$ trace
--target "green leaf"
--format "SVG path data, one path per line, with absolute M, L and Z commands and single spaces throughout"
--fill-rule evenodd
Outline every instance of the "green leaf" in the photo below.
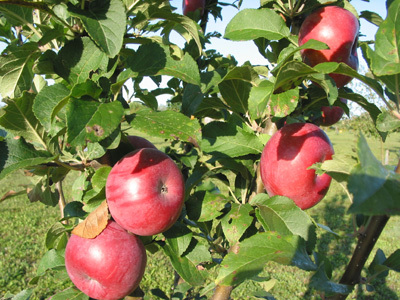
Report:
M 261 154 L 264 146 L 254 132 L 247 131 L 244 129 L 236 125 L 232 122 L 230 123 L 214 121 L 203 127 L 203 138 L 201 142 L 201 147 L 203 151 L 210 153 L 221 153 L 232 157 L 236 157 L 251 154 Z
M 72 88 L 71 93 L 71 97 L 77 98 L 81 98 L 85 96 L 87 96 L 94 100 L 97 100 L 101 94 L 102 90 L 95 82 L 89 79 L 84 82 L 77 84 Z
M 51 249 L 45 253 L 41 259 L 37 268 L 37 275 L 40 276 L 44 274 L 47 270 L 53 269 L 57 269 L 61 268 L 65 266 L 65 260 L 63 255 L 61 251 L 58 251 L 54 249 Z
M 32 296 L 34 290 L 32 289 L 28 289 L 24 290 L 18 293 L 17 295 L 13 296 L 11 300 L 29 300 L 31 298 L 31 294 Z
M 20 46 L 11 45 L 6 48 L 0 58 L 0 93 L 3 98 L 8 97 L 12 98 L 20 96 L 23 91 L 30 89 L 33 78 L 32 68 L 33 64 L 37 57 L 39 57 L 40 53 L 37 43 L 30 42 Z
M 291 264 L 296 252 L 299 239 L 295 236 L 281 236 L 280 234 L 272 232 L 261 232 L 239 243 L 236 251 L 231 252 L 227 255 L 225 257 L 221 264 L 221 267 L 215 283 L 222 285 L 237 285 L 243 282 L 249 278 L 253 277 L 260 273 L 264 269 L 266 262 L 273 261 L 287 265 Z
M 251 89 L 248 101 L 248 107 L 249 113 L 253 120 L 255 120 L 263 116 L 268 110 L 267 105 L 271 95 L 273 87 L 273 83 L 268 80 L 264 80 L 257 86 L 253 86 Z
M 236 67 L 229 71 L 218 85 L 219 90 L 225 102 L 234 112 L 241 113 L 246 113 L 248 109 L 248 102 L 250 91 L 252 86 L 257 86 L 260 82 L 259 75 L 252 67 L 248 66 L 244 66 L 240 67 Z
M 80 18 L 85 29 L 89 35 L 104 52 L 111 58 L 117 55 L 121 49 L 126 28 L 126 17 L 124 5 L 120 0 L 96 0 L 90 2 L 88 10 L 82 10 L 74 6 L 70 5 L 68 10 L 72 15 Z
M 188 116 L 195 115 L 196 112 L 204 97 L 199 86 L 197 85 L 187 84 L 184 90 L 182 101 L 182 112 L 186 115 Z
M 370 87 L 379 95 L 383 95 L 383 90 L 381 85 L 374 79 L 363 75 L 359 73 L 348 65 L 344 63 L 328 62 L 324 62 L 314 66 L 314 70 L 315 70 L 324 74 L 328 74 L 332 73 L 346 75 L 351 77 L 356 78 Z
M 78 201 L 70 201 L 72 202 L 68 202 L 64 209 L 64 219 L 72 218 L 76 217 L 81 218 L 83 219 L 86 215 L 86 211 L 85 213 L 83 209 L 84 204 L 82 202 Z
M 170 229 L 163 233 L 166 239 L 166 241 L 169 246 L 178 256 L 182 256 L 189 246 L 192 239 L 193 235 L 192 231 L 186 226 L 181 223 L 176 222 Z
M 39 144 L 44 148 L 46 148 L 46 145 L 44 141 L 44 130 L 43 128 L 36 118 L 32 110 L 34 99 L 34 94 L 25 93 L 19 98 L 15 99 L 6 101 L 7 105 L 4 109 L 5 113 L 0 119 L 0 125 L 8 131 L 12 133 L 17 136 L 22 136 L 28 141 Z
M 276 78 L 274 88 L 275 91 L 281 91 L 290 89 L 297 86 L 309 75 L 317 73 L 317 71 L 312 68 L 304 63 L 299 61 L 290 61 L 286 63 L 279 69 L 274 69 L 272 72 Z
M 231 210 L 221 219 L 221 223 L 225 236 L 231 245 L 235 245 L 234 244 L 239 241 L 239 240 L 250 225 L 251 225 L 253 218 L 249 215 L 252 210 L 252 206 L 248 204 L 240 205 L 232 202 Z
M 143 108 L 136 113 L 131 125 L 136 129 L 151 136 L 169 139 L 178 139 L 183 141 L 190 142 L 197 145 L 201 138 L 201 129 L 197 119 L 191 119 L 180 113 L 170 110 L 158 112 L 155 112 L 149 109 Z
M 349 212 L 354 214 L 375 215 L 400 215 L 400 204 L 397 197 L 400 193 L 400 176 L 393 171 L 387 170 L 375 157 L 369 147 L 364 137 L 361 134 L 357 146 L 359 163 L 351 171 L 348 186 L 349 191 L 353 194 L 353 204 L 349 207 Z
M 200 76 L 197 64 L 193 58 L 187 53 L 180 59 L 175 59 L 171 56 L 169 47 L 158 43 L 149 43 L 140 46 L 136 53 L 128 58 L 127 63 L 127 69 L 120 74 L 117 80 L 119 83 L 124 82 L 131 77 L 159 75 L 166 75 L 179 78 L 188 83 L 196 85 L 200 85 Z
M 45 205 L 54 207 L 58 204 L 59 200 L 59 194 L 57 189 L 53 191 L 49 185 L 41 181 L 40 180 L 28 194 L 28 197 L 31 202 L 34 202 L 39 201 Z
M 331 294 L 335 293 L 342 294 L 346 294 L 344 295 L 350 294 L 353 289 L 353 286 L 348 286 L 343 284 L 339 284 L 332 281 L 330 281 L 325 272 L 324 264 L 321 264 L 317 271 L 312 277 L 309 285 L 317 290 L 327 292 L 325 293 Z
M 382 278 L 387 276 L 389 272 L 388 272 L 390 268 L 384 265 L 385 262 L 387 258 L 386 257 L 384 253 L 381 249 L 377 249 L 376 253 L 373 260 L 368 268 L 369 273 L 373 276 L 377 276 L 378 278 Z
M 315 229 L 312 221 L 307 213 L 302 210 L 289 198 L 281 196 L 275 196 L 265 200 L 262 204 L 258 201 L 257 206 L 256 215 L 259 220 L 267 231 L 275 231 L 283 235 L 288 235 L 292 234 L 301 236 L 307 242 Z
M 222 97 L 227 105 L 235 112 L 240 113 L 246 113 L 248 108 L 248 100 L 251 88 L 251 84 L 242 80 L 235 79 L 231 80 L 225 80 L 221 82 L 218 86 Z
M 235 15 L 226 27 L 224 38 L 226 38 L 235 41 L 240 41 L 253 40 L 262 37 L 271 40 L 279 40 L 289 36 L 290 32 L 282 17 L 273 10 L 271 9 L 244 9 Z
M 54 65 L 54 69 L 57 74 L 73 85 L 84 82 L 90 77 L 90 74 L 98 69 L 106 58 L 106 54 L 97 47 L 89 37 L 84 37 L 82 38 L 77 38 L 66 43 L 62 49 L 59 52 Z
M 218 69 L 213 71 L 203 72 L 199 75 L 201 75 L 201 90 L 204 94 L 209 92 L 217 86 L 223 79 L 223 78 L 226 74 L 226 70 L 225 70 Z
M 271 95 L 271 100 L 269 106 L 270 111 L 271 109 L 271 114 L 275 116 L 276 117 L 284 117 L 288 115 L 292 112 L 294 111 L 297 106 L 299 98 L 299 90 L 300 89 L 296 88 L 295 89 L 291 89 L 282 93 L 276 94 Z
M 169 11 L 157 9 L 153 9 L 150 13 L 150 18 L 158 18 L 167 20 L 176 24 L 173 29 L 181 35 L 187 42 L 189 45 L 193 40 L 197 46 L 198 53 L 202 53 L 202 45 L 201 40 L 199 34 L 199 27 L 197 23 L 193 20 L 185 16 L 178 14 L 169 12 Z
M 384 132 L 390 132 L 395 130 L 400 127 L 400 120 L 389 112 L 387 111 L 383 111 L 378 117 L 376 127 L 379 131 Z
M 199 33 L 201 31 L 199 25 L 195 21 L 184 15 L 171 12 L 171 7 L 169 3 L 164 1 L 133 1 L 137 3 L 132 3 L 132 0 L 124 0 L 126 6 L 129 10 L 133 8 L 132 13 L 142 17 L 139 19 L 145 19 L 149 20 L 162 19 L 168 21 L 163 23 L 164 27 L 163 33 L 168 40 L 169 31 L 175 30 L 178 33 L 185 39 L 188 45 L 194 42 L 198 49 L 198 53 L 202 53 L 202 44 Z
M 384 265 L 391 269 L 397 272 L 400 272 L 400 249 L 398 249 L 390 255 L 386 260 L 384 263 Z
M 361 11 L 360 15 L 358 16 L 361 18 L 363 18 L 369 22 L 379 27 L 383 21 L 382 17 L 375 12 L 369 11 Z
M 46 131 L 50 131 L 52 124 L 54 118 L 60 110 L 67 102 L 69 98 L 70 93 L 70 89 L 61 83 L 58 83 L 53 85 L 44 87 L 37 95 L 34 101 L 32 109 L 36 117 L 46 130 Z
M 62 291 L 56 294 L 51 297 L 51 300 L 66 300 L 64 299 L 73 300 L 89 300 L 89 296 L 85 295 L 85 294 L 74 287 L 73 287 Z
M 222 215 L 221 211 L 230 200 L 222 194 L 215 194 L 210 192 L 204 191 L 197 191 L 191 195 L 185 204 L 187 209 L 187 213 L 190 219 L 196 221 L 201 222 L 205 222 L 213 220 Z
M 60 236 L 66 232 L 67 231 L 63 224 L 61 222 L 57 222 L 52 225 L 52 226 L 48 231 L 46 234 L 45 241 L 46 248 L 50 250 L 51 249 L 55 248 L 56 244 L 56 242 Z
M 79 175 L 77 174 L 75 179 L 72 185 L 71 194 L 72 201 L 81 202 L 83 198 L 84 193 L 88 187 L 89 183 L 86 179 L 86 175 L 85 172 L 81 172 L 81 174 Z
M 97 192 L 100 192 L 106 185 L 107 178 L 111 170 L 111 167 L 109 166 L 103 166 L 96 170 L 96 171 L 92 177 L 91 181 L 93 189 Z
M 66 115 L 67 117 L 67 132 L 68 136 L 67 141 L 71 146 L 85 145 L 86 141 L 97 142 L 102 140 L 109 136 L 119 125 L 124 114 L 124 110 L 120 102 L 103 103 L 73 99 L 68 102 Z
M 191 261 L 188 257 L 184 256 L 180 256 L 167 244 L 163 246 L 163 250 L 170 259 L 172 265 L 179 275 L 187 282 L 193 286 L 199 286 L 203 285 L 207 276 L 206 272 L 201 271 L 197 269 L 197 265 Z
M 209 251 L 209 246 L 208 242 L 204 239 L 200 239 L 200 241 L 196 240 L 198 239 L 193 238 L 187 250 L 184 255 L 195 265 L 197 266 L 203 263 L 209 263 L 213 260 Z
M 0 143 L 0 156 L 6 159 L 4 166 L 0 174 L 0 180 L 4 178 L 7 175 L 19 169 L 26 168 L 37 165 L 50 162 L 55 158 L 49 153 L 44 151 L 40 151 L 36 149 L 30 144 L 26 143 L 23 138 L 15 139 L 11 138 L 7 138 L 6 140 Z
M 356 163 L 352 157 L 348 156 L 342 156 L 334 155 L 332 160 L 325 160 L 320 166 L 320 167 L 322 171 L 327 173 L 335 180 L 341 183 L 347 183 L 351 170 L 355 163 Z M 317 169 L 318 171 L 318 168 L 314 168 Z
M 33 23 L 33 12 L 32 8 L 16 5 L 5 4 L 1 4 L 0 9 L 0 10 L 4 15 L 4 16 L 7 20 L 12 26 L 19 26 L 27 24 Z
M 371 68 L 374 74 L 378 76 L 388 75 L 392 75 L 400 73 L 400 16 L 398 12 L 400 11 L 400 1 L 393 1 L 393 2 L 388 9 L 387 17 L 380 25 L 375 37 L 375 50 L 371 58 Z
M 358 104 L 368 112 L 374 122 L 375 123 L 376 123 L 378 116 L 381 114 L 381 110 L 374 104 L 370 102 L 365 98 L 363 96 L 356 93 L 350 92 L 345 91 L 347 90 L 340 89 L 339 92 L 339 97 L 346 99 L 348 99 L 357 103 Z

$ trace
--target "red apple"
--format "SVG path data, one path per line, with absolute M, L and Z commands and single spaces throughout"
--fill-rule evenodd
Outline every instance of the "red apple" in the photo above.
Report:
M 326 6 L 318 9 L 306 17 L 299 30 L 299 46 L 301 46 L 309 40 L 312 39 L 326 43 L 330 48 L 326 50 L 322 50 L 304 49 L 300 51 L 304 62 L 312 67 L 323 62 L 342 62 L 357 70 L 359 63 L 357 53 L 357 46 L 359 30 L 359 23 L 355 15 L 346 9 L 336 6 Z M 342 87 L 351 81 L 352 77 L 338 74 L 330 74 L 338 87 Z
M 265 146 L 261 156 L 260 166 L 261 178 L 265 188 L 270 196 L 279 195 L 288 197 L 292 199 L 299 208 L 303 209 L 307 209 L 317 204 L 326 194 L 330 185 L 331 178 L 328 174 L 317 175 L 314 169 L 307 169 L 315 163 L 331 159 L 334 152 L 331 142 L 325 133 L 316 125 L 309 123 L 292 123 L 284 126 L 272 136 Z
M 142 137 L 138 136 L 130 135 L 131 136 L 127 136 L 128 141 L 132 147 L 136 150 L 136 149 L 145 148 L 152 148 L 157 149 L 156 146 L 146 139 Z
M 184 200 L 184 181 L 180 170 L 171 158 L 167 155 L 159 150 L 148 148 L 144 148 L 132 152 L 121 159 L 112 169 L 107 179 L 106 186 L 106 196 L 110 213 L 116 222 L 129 231 L 138 235 L 149 236 L 163 232 L 169 228 L 175 223 L 181 212 Z
M 76 235 L 72 235 L 67 244 L 65 252 L 65 263 L 68 274 L 70 278 L 77 288 L 87 295 L 92 298 L 106 300 L 115 300 L 120 299 L 128 295 L 137 288 L 143 276 L 147 260 L 144 246 L 140 239 L 136 236 L 126 231 L 113 221 L 109 221 L 106 228 L 96 237 L 92 239 L 83 238 Z
M 183 13 L 185 16 L 188 15 L 189 12 L 194 12 L 197 10 L 201 10 L 200 14 L 201 16 L 205 13 L 204 12 L 206 1 L 204 0 L 183 0 L 182 5 Z
M 321 109 L 322 115 L 320 119 L 318 120 L 321 127 L 322 126 L 330 126 L 336 123 L 340 120 L 344 113 L 344 110 L 339 106 L 322 106 Z M 340 98 L 340 99 L 343 103 L 347 103 L 347 99 L 344 99 Z

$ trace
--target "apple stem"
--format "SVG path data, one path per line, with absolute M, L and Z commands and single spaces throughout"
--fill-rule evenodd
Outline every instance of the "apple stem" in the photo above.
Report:
M 339 283 L 353 286 L 361 282 L 361 272 L 372 250 L 389 219 L 391 217 L 387 215 L 379 215 L 377 216 L 372 216 L 365 230 L 359 234 L 358 242 L 351 259 Z M 333 296 L 326 299 L 330 300 L 341 300 L 347 298 L 348 294 L 337 294 Z M 396 169 L 396 174 L 400 174 L 400 159 Z

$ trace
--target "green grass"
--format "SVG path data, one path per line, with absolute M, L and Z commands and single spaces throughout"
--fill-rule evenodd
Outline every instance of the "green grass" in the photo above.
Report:
M 30 287 L 29 280 L 35 276 L 38 263 L 45 251 L 44 236 L 52 224 L 58 220 L 59 211 L 57 207 L 47 207 L 39 203 L 30 203 L 26 196 L 19 196 L 0 203 L 0 298 L 8 291 L 15 294 L 24 289 Z M 318 233 L 317 251 L 327 254 L 333 266 L 334 271 L 332 280 L 338 281 L 352 253 L 357 240 L 352 236 L 353 230 L 352 216 L 345 213 L 350 203 L 339 184 L 333 182 L 326 198 L 318 205 L 307 212 L 319 223 L 326 225 L 339 234 L 339 238 L 321 229 Z M 311 274 L 293 267 L 283 266 L 276 263 L 271 263 L 266 266 L 264 271 L 260 276 L 276 279 L 275 284 L 271 291 L 276 299 L 322 299 L 317 292 L 309 289 L 308 285 Z M 140 287 L 150 296 L 150 290 L 159 288 L 170 295 L 173 287 L 174 275 L 173 269 L 161 251 L 155 254 L 149 254 L 148 265 Z M 375 288 L 375 292 L 368 292 L 363 288 L 354 291 L 349 299 L 400 299 L 400 273 L 390 272 L 389 277 L 371 282 Z M 400 230 L 400 217 L 396 216 L 391 218 L 369 259 L 368 264 L 378 248 L 383 249 L 387 257 L 399 247 Z M 70 280 L 57 277 L 55 273 L 49 273 L 39 281 L 31 299 L 46 299 L 56 292 L 62 290 L 71 285 Z M 347 133 L 328 132 L 337 154 L 352 154 L 357 140 L 354 135 Z M 0 198 L 7 190 L 21 188 L 18 186 L 30 183 L 29 178 L 23 176 L 18 172 L 0 182 Z M 259 282 L 249 281 L 234 289 L 231 299 L 254 299 L 251 294 L 262 287 Z M 397 163 L 400 146 L 400 134 L 390 136 L 384 147 L 391 150 L 389 164 L 393 165 Z M 381 145 L 377 140 L 367 139 L 376 156 L 380 159 Z M 66 192 L 67 199 L 70 192 L 67 187 Z M 158 299 L 153 294 L 150 299 Z M 365 269 L 363 275 L 367 275 Z

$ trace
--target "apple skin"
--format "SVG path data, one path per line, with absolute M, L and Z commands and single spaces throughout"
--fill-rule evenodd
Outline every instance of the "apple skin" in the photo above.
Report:
M 357 46 L 359 30 L 359 22 L 353 13 L 343 8 L 336 6 L 326 6 L 316 10 L 306 17 L 299 30 L 299 46 L 301 46 L 309 40 L 312 39 L 326 43 L 330 48 L 326 50 L 322 50 L 304 49 L 300 51 L 304 62 L 312 67 L 323 62 L 341 62 L 345 63 L 357 71 L 359 63 L 357 52 Z M 342 87 L 351 81 L 352 77 L 339 74 L 330 74 L 338 88 Z
M 154 235 L 165 231 L 175 223 L 181 212 L 184 201 L 184 180 L 181 171 L 172 159 L 167 155 L 159 150 L 148 148 L 144 148 L 132 152 L 121 159 L 112 169 L 108 176 L 106 184 L 106 197 L 110 213 L 113 218 L 120 226 L 137 235 L 146 236 Z
M 145 269 L 147 260 L 145 248 L 141 240 L 136 236 L 128 232 L 122 228 L 114 221 L 109 221 L 105 229 L 96 237 L 92 239 L 83 238 L 76 235 L 71 235 L 66 247 L 65 256 L 65 263 L 68 274 L 70 278 L 77 288 L 87 295 L 92 298 L 106 300 L 118 300 L 128 295 L 136 289 L 142 279 Z
M 318 120 L 320 126 L 330 126 L 335 124 L 340 120 L 344 113 L 344 110 L 339 106 L 322 106 L 321 109 L 322 115 L 320 119 Z M 343 103 L 347 104 L 347 99 L 340 98 L 340 99 Z
M 316 205 L 326 194 L 329 188 L 331 180 L 330 176 L 326 174 L 316 175 L 315 170 L 308 168 L 315 163 L 331 159 L 334 152 L 333 146 L 325 133 L 316 125 L 309 123 L 293 123 L 284 126 L 273 135 L 267 143 L 262 152 L 260 163 L 260 168 L 261 178 L 265 188 L 269 196 L 279 195 L 291 198 L 297 206 L 304 210 Z
M 131 136 L 127 136 L 127 139 L 130 144 L 134 149 L 149 148 L 157 149 L 155 145 L 146 139 L 142 137 L 138 136 L 130 135 Z
M 201 11 L 200 15 L 202 16 L 204 13 L 205 6 L 206 2 L 205 0 L 183 0 L 182 3 L 183 15 L 187 16 L 189 12 L 193 12 L 199 9 L 201 9 Z

